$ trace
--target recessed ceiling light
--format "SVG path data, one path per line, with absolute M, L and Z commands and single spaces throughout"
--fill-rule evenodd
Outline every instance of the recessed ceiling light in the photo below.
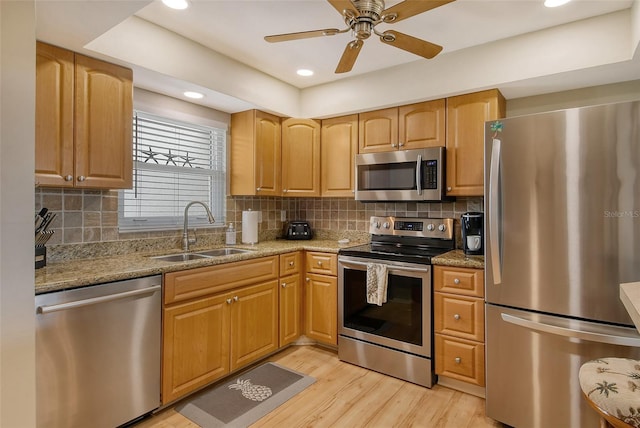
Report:
M 162 0 L 163 3 L 168 7 L 174 9 L 182 10 L 187 8 L 189 5 L 187 0 Z
M 567 3 L 572 0 L 545 0 L 544 4 L 545 6 L 550 8 L 557 7 L 563 5 Z
M 298 75 L 306 77 L 311 76 L 315 73 L 311 70 L 307 69 L 298 69 L 297 72 Z
M 185 93 L 184 91 L 184 96 L 194 99 L 200 99 L 204 97 L 205 96 L 201 93 L 190 91 L 186 91 Z

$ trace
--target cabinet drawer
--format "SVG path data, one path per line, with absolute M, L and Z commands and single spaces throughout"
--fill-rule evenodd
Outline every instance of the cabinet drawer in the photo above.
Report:
M 484 359 L 484 344 L 462 339 L 454 338 L 440 334 L 436 334 L 435 351 L 436 360 L 435 365 L 436 374 L 446 376 L 480 386 L 485 386 Z
M 314 273 L 337 276 L 337 255 L 335 254 L 314 252 L 306 252 L 306 272 Z
M 280 277 L 284 276 L 289 275 L 300 272 L 300 268 L 302 263 L 302 256 L 300 251 L 280 255 Z
M 484 297 L 484 270 L 480 269 L 434 266 L 434 291 L 438 291 L 456 294 L 479 297 Z
M 477 341 L 484 342 L 484 301 L 479 298 L 458 296 L 441 293 L 434 293 L 435 317 L 435 332 Z
M 167 273 L 164 277 L 164 303 L 168 304 L 224 291 L 241 286 L 278 278 L 278 256 L 266 257 L 212 266 Z

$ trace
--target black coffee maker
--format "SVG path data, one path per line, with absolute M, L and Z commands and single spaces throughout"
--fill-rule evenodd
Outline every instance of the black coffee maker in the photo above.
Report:
M 465 255 L 484 255 L 484 214 L 481 212 L 468 212 L 461 215 L 461 225 L 463 248 Z

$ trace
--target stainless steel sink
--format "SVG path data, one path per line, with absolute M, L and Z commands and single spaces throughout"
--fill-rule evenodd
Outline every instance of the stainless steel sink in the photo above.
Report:
M 194 253 L 181 253 L 179 254 L 173 254 L 157 256 L 152 256 L 151 258 L 158 260 L 170 262 L 181 262 L 200 259 L 208 258 L 208 256 L 198 254 Z
M 216 249 L 196 252 L 196 254 L 205 256 L 210 257 L 215 257 L 231 255 L 236 254 L 248 253 L 253 250 L 242 249 L 236 248 L 220 248 Z
M 206 250 L 197 252 L 162 255 L 156 256 L 151 256 L 150 258 L 163 261 L 172 262 L 182 262 L 207 258 L 219 257 L 231 255 L 251 252 L 251 250 L 236 248 L 216 248 L 218 249 Z

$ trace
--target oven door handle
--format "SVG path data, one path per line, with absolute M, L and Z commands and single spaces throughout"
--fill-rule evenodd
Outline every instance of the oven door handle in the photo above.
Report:
M 389 270 L 401 271 L 414 272 L 419 272 L 423 273 L 429 271 L 428 265 L 425 265 L 425 268 L 416 268 L 404 266 L 399 266 L 391 264 L 385 263 L 381 263 L 387 265 Z M 343 265 L 348 267 L 349 265 L 358 266 L 363 266 L 365 267 L 369 264 L 367 263 L 352 261 L 340 261 Z

